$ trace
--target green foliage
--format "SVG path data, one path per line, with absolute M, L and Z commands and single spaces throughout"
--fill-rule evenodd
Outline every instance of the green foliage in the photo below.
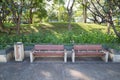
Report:
M 32 33 L 26 34 L 24 33 L 18 36 L 14 35 L 1 35 L 0 40 L 0 46 L 3 47 L 4 47 L 9 44 L 14 44 L 16 42 L 23 42 L 23 43 L 28 45 L 29 44 L 35 43 L 36 44 L 41 44 L 45 43 L 50 44 L 118 44 L 120 43 L 120 39 L 115 37 L 114 34 L 109 35 L 105 33 L 106 27 L 104 26 L 93 24 L 86 24 L 82 23 L 76 24 L 77 23 L 72 23 L 72 31 L 69 32 L 67 26 L 68 23 L 47 23 L 43 24 L 35 24 L 27 25 L 21 24 L 23 30 L 25 30 L 20 32 L 26 32 L 27 30 Z M 38 30 L 38 32 L 36 32 L 34 31 Z
M 57 33 L 53 33 L 48 31 L 49 32 L 44 33 L 38 32 L 40 33 L 33 33 L 28 35 L 12 36 L 8 36 L 10 37 L 6 36 L 8 35 L 0 37 L 0 44 L 8 44 L 12 43 L 13 44 L 14 42 L 18 42 L 20 41 L 24 43 L 46 43 L 59 44 L 63 44 L 65 43 L 70 44 L 74 43 L 87 44 L 85 43 L 92 44 L 96 44 L 111 43 L 116 43 L 117 41 L 118 40 L 113 37 L 115 36 L 104 34 L 102 34 L 98 32 L 88 33 L 84 32 L 76 34 L 72 32 Z
M 9 28 L 15 26 L 14 24 L 5 22 L 3 25 L 5 26 L 3 27 Z
M 46 12 L 45 8 L 41 7 L 42 8 L 38 9 L 37 14 L 40 19 L 47 17 L 47 10 Z

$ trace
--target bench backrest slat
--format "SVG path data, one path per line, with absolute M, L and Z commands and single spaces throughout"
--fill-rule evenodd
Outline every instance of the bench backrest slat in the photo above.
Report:
M 96 50 L 94 51 L 102 50 L 102 46 L 100 45 L 75 45 L 74 48 L 74 50 L 90 50 L 88 51 Z
M 64 45 L 35 45 L 34 48 L 34 50 L 64 50 Z

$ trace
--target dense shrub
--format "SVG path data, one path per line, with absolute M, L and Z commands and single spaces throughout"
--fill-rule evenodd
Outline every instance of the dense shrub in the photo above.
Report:
M 5 35 L 0 37 L 0 44 L 5 45 L 10 44 L 14 44 L 16 42 L 20 42 L 18 41 L 25 43 L 25 44 L 28 43 L 26 44 L 30 43 L 28 44 L 35 43 L 39 44 L 43 43 L 56 44 L 67 44 L 65 43 L 69 44 L 74 43 L 85 44 L 83 43 L 87 44 L 85 43 L 92 44 L 97 44 L 112 43 L 117 43 L 119 40 L 112 35 L 105 34 L 98 32 L 91 32 L 85 33 L 87 32 L 78 33 L 70 32 L 58 33 L 54 33 L 50 32 L 42 33 L 38 32 L 40 33 L 34 33 L 27 35 L 13 36 L 9 36 Z
M 45 44 L 43 43 L 48 44 L 109 44 L 113 43 L 111 44 L 116 44 L 120 43 L 120 39 L 116 38 L 114 34 L 115 33 L 111 33 L 111 35 L 106 34 L 106 26 L 103 26 L 95 24 L 89 24 L 79 23 L 81 24 L 76 23 L 72 23 L 72 31 L 70 32 L 68 31 L 68 27 L 67 25 L 69 24 L 65 23 L 48 23 L 50 24 L 46 23 L 48 24 L 40 24 L 24 25 L 20 25 L 22 26 L 22 30 L 20 31 L 24 34 L 19 35 L 19 36 L 14 34 L 8 35 L 1 35 L 0 40 L 0 48 L 5 47 L 10 44 L 11 45 L 12 43 L 12 45 L 16 42 L 22 42 L 26 45 L 35 44 Z

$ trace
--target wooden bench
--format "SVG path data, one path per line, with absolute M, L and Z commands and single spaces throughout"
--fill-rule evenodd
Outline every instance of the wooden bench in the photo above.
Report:
M 103 49 L 102 46 L 103 45 L 74 45 L 72 52 L 72 62 L 75 62 L 75 57 L 100 57 L 106 62 L 108 62 L 108 52 Z
M 30 62 L 32 63 L 36 56 L 37 57 L 64 57 L 64 61 L 66 64 L 67 60 L 67 54 L 65 48 L 64 50 L 64 45 L 35 45 L 33 49 L 30 53 Z

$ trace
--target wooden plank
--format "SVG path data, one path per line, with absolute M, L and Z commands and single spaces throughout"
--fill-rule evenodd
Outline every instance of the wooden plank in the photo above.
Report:
M 102 50 L 102 46 L 100 45 L 75 45 L 74 48 L 74 50 L 83 50 L 94 51 L 97 50 L 95 51 Z
M 35 45 L 34 49 L 37 50 L 49 50 L 47 51 L 52 50 L 64 50 L 64 45 Z

